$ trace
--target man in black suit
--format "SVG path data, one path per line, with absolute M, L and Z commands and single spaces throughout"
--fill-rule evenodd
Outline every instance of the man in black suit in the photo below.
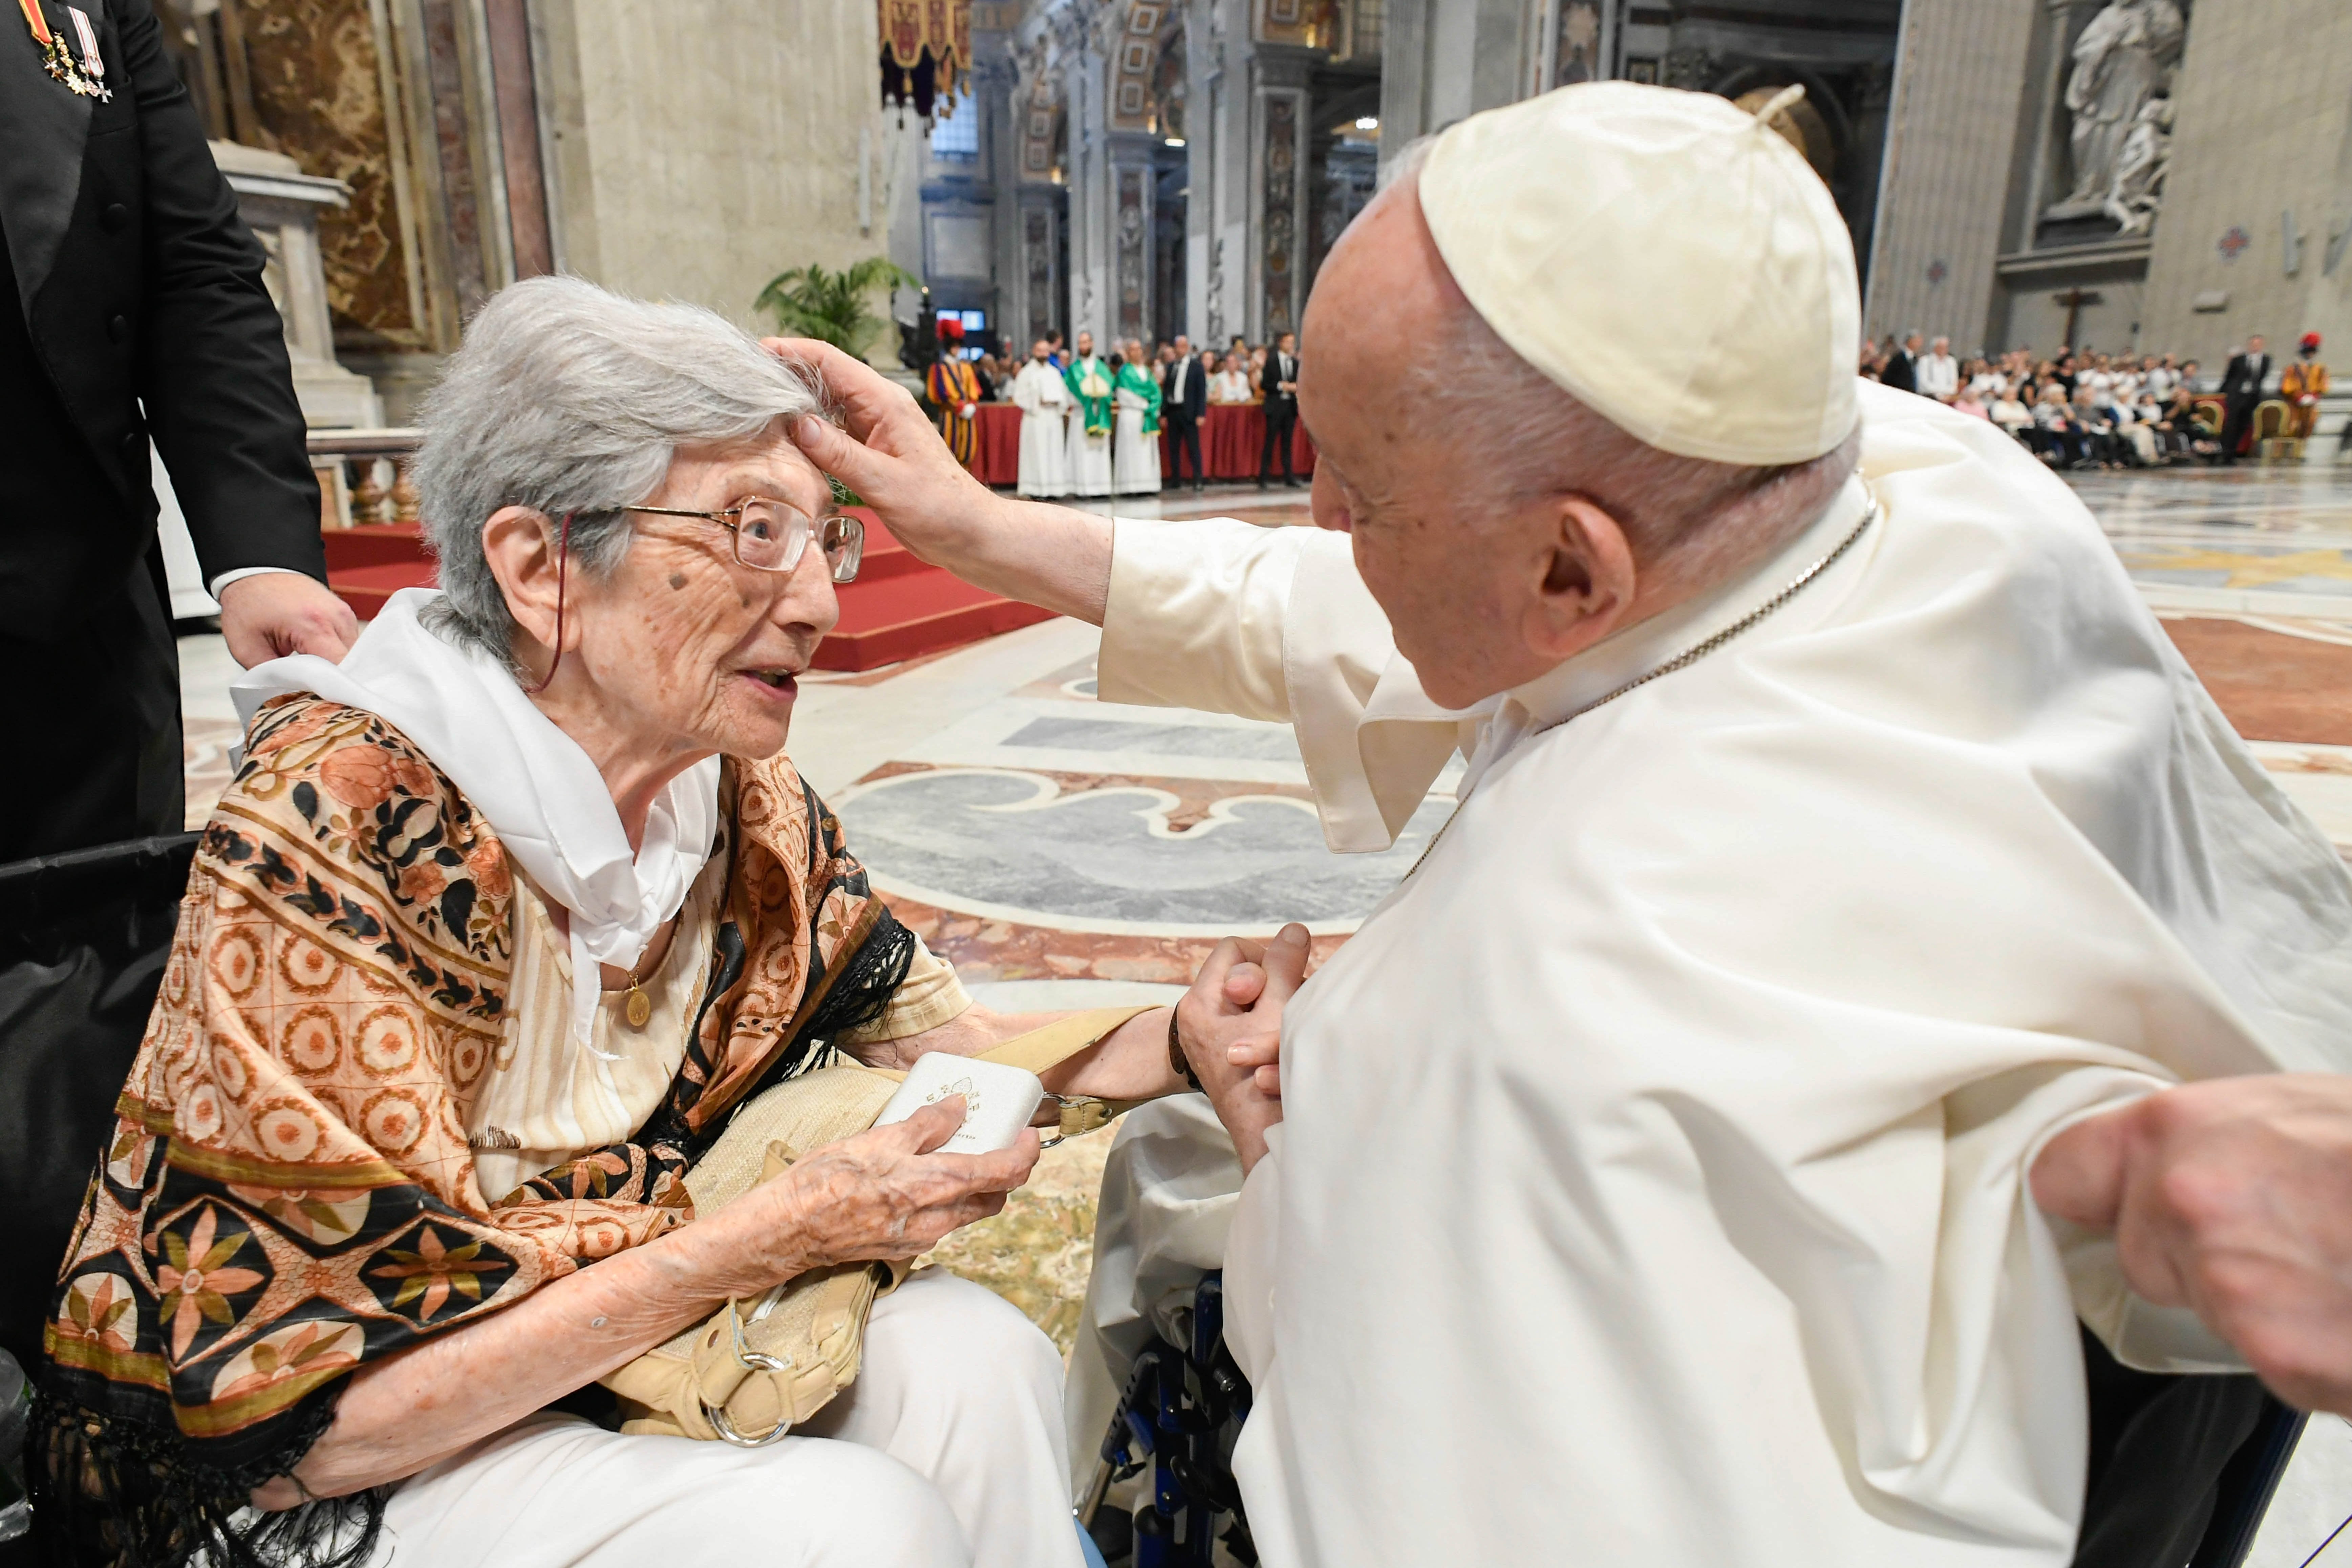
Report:
M 11 674 L 10 717 L 22 751 L 0 794 L 0 862 L 181 829 L 184 812 L 178 668 L 150 476 L 149 437 L 167 465 L 233 654 L 244 664 L 301 650 L 340 658 L 357 631 L 350 611 L 325 587 L 317 483 L 309 467 L 280 318 L 263 284 L 264 255 L 209 153 L 197 115 L 164 50 L 151 0 L 82 0 L 89 35 L 63 3 L 35 0 L 51 47 L 20 7 L 0 16 L 0 228 L 7 247 L 0 284 L 0 667 Z
M 1293 433 L 1297 419 L 1297 380 L 1298 374 L 1296 334 L 1285 331 L 1277 338 L 1275 348 L 1268 354 L 1260 377 L 1265 428 L 1258 482 L 1260 489 L 1268 488 L 1274 454 L 1279 450 L 1285 486 L 1295 488 L 1298 482 L 1294 474 Z
M 1162 416 L 1171 438 L 1171 468 L 1167 488 L 1180 488 L 1186 457 L 1190 455 L 1193 489 L 1198 494 L 1204 487 L 1200 426 L 1207 413 L 1207 379 L 1187 337 L 1181 334 L 1174 339 L 1174 358 L 1163 370 L 1161 386 L 1163 397 Z
M 1917 393 L 1916 363 L 1924 342 L 1922 334 L 1915 331 L 1906 335 L 1902 347 L 1890 355 L 1880 377 L 1883 384 L 1906 392 Z
M 2263 384 L 2272 368 L 2264 348 L 2264 339 L 2258 334 L 2249 337 L 2246 348 L 2231 358 L 2226 366 L 2220 390 L 2224 401 L 2224 423 L 2221 434 L 2220 460 L 2225 464 L 2234 464 L 2246 437 L 2253 411 L 2261 400 Z

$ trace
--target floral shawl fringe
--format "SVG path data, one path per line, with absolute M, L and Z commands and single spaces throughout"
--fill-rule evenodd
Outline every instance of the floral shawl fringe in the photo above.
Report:
M 257 716 L 246 761 L 200 843 L 157 1003 L 59 1277 L 28 1455 L 37 1528 L 62 1561 L 148 1568 L 206 1552 L 219 1568 L 300 1561 L 359 1563 L 373 1548 L 383 1500 L 366 1493 L 241 1526 L 230 1522 L 254 1487 L 289 1472 L 328 1425 L 350 1372 L 518 1301 L 544 1284 L 692 1219 L 681 1177 L 734 1106 L 760 1087 L 821 1060 L 835 1037 L 880 1015 L 907 973 L 915 944 L 871 891 L 835 819 L 784 758 L 730 763 L 721 845 L 730 870 L 710 977 L 684 1062 L 663 1105 L 632 1142 L 591 1152 L 500 1195 L 481 1193 L 466 1140 L 467 1110 L 503 1038 L 512 873 L 492 829 L 411 742 L 371 713 L 300 696 Z

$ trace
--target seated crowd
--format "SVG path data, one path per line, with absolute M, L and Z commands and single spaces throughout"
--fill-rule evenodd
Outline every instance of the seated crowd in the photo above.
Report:
M 2020 346 L 1997 357 L 1954 358 L 1947 339 L 1938 337 L 1926 353 L 1905 353 L 1894 340 L 1864 345 L 1859 367 L 1864 377 L 1902 386 L 1903 376 L 1889 370 L 1906 360 L 1916 393 L 2000 426 L 2052 468 L 2111 469 L 2220 460 L 2222 446 L 2215 432 L 2197 419 L 2200 363 L 2168 354 L 2108 353 L 2062 347 L 2053 359 Z

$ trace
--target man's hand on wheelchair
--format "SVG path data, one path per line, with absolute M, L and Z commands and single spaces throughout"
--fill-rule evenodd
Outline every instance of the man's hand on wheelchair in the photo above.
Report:
M 1232 937 L 1218 943 L 1177 1008 L 1178 1037 L 1187 1059 L 1234 1141 L 1245 1172 L 1254 1167 L 1265 1150 L 1265 1130 L 1282 1119 L 1279 1078 L 1280 1031 L 1283 1008 L 1304 980 L 1310 942 L 1305 927 L 1292 923 L 1267 942 Z
M 2237 1350 L 2281 1398 L 2300 1408 L 2352 1415 L 2352 1078 L 2278 1074 L 2212 1079 L 2172 1088 L 2080 1122 L 2050 1141 L 2031 1171 L 2033 1195 L 2046 1213 L 2115 1233 L 2124 1277 L 2137 1295 L 2161 1305 L 2185 1305 Z

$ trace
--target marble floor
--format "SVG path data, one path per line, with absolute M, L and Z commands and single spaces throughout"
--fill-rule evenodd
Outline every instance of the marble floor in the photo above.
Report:
M 1402 872 L 1450 808 L 1458 767 L 1444 775 L 1396 847 L 1381 856 L 1334 857 L 1322 847 L 1296 742 L 1286 726 L 1102 702 L 1094 696 L 1095 629 L 1056 619 L 956 651 L 859 675 L 807 675 L 791 747 L 800 767 L 844 819 L 849 839 L 899 915 L 956 964 L 981 1000 L 1007 1010 L 1150 1002 L 1175 994 L 1220 934 L 1268 934 L 1288 918 L 1307 921 L 1321 954 L 1337 948 Z M 2124 565 L 2268 770 L 2346 853 L 2352 854 L 2352 468 L 2077 476 L 2074 488 L 2107 530 Z M 994 1286 L 1068 1345 L 1085 1284 L 1105 1132 L 1056 1148 L 1003 1216 L 960 1234 L 939 1256 L 950 1268 Z M 2255 1568 L 2298 1568 L 2352 1510 L 2352 1425 L 2315 1421 L 2252 1562 Z M 191 823 L 200 820 L 226 783 L 236 729 L 225 689 L 234 668 L 216 637 L 183 639 Z M 1306 491 L 1233 488 L 1119 505 L 1129 516 L 1239 516 L 1268 527 L 1306 522 Z M 2352 1530 L 2315 1561 L 2352 1568 Z

